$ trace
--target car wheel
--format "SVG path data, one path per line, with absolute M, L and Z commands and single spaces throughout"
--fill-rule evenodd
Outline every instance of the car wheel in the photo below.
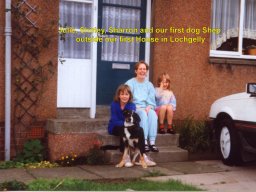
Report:
M 222 160 L 224 164 L 229 165 L 240 164 L 241 162 L 240 143 L 238 135 L 234 127 L 233 123 L 231 119 L 224 119 L 226 120 L 222 120 L 219 125 L 218 137 L 219 147 L 219 151 L 221 155 Z

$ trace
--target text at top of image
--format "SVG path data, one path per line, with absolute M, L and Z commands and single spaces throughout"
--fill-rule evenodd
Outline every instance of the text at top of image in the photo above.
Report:
M 83 26 L 78 29 L 73 27 L 60 27 L 59 30 L 60 33 L 87 33 L 96 33 L 102 35 L 109 33 L 128 33 L 133 34 L 152 33 L 158 33 L 165 34 L 163 33 L 176 34 L 186 34 L 184 33 L 191 34 L 195 34 L 200 35 L 198 34 L 214 33 L 218 34 L 222 31 L 218 28 L 214 28 L 206 27 L 198 28 L 190 27 L 184 28 L 186 27 L 179 27 L 181 28 L 171 26 L 168 28 L 153 28 L 155 27 L 147 28 L 139 28 L 141 29 L 133 28 L 121 28 L 109 27 L 108 30 L 107 30 L 103 28 L 102 29 L 94 27 L 90 28 L 91 27 L 83 27 Z

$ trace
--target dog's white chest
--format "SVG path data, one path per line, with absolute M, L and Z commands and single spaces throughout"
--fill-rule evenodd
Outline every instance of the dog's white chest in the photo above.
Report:
M 128 130 L 127 128 L 124 128 L 125 137 L 128 139 L 129 139 L 131 135 Z
M 134 144 L 132 139 L 130 139 L 131 134 L 129 132 L 127 128 L 124 128 L 124 132 L 126 139 L 127 137 L 128 143 L 131 147 L 134 147 Z

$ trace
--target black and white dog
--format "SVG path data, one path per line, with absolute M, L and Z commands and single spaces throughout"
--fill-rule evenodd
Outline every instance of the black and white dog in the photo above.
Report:
M 131 155 L 132 152 L 134 152 L 132 160 L 132 164 L 134 165 L 137 156 L 140 155 L 140 162 L 143 168 L 147 168 L 147 165 L 144 158 L 143 154 L 144 148 L 142 144 L 144 141 L 143 131 L 141 127 L 140 129 L 139 122 L 140 124 L 140 118 L 138 114 L 131 110 L 124 110 L 123 114 L 125 118 L 124 126 L 122 132 L 121 136 L 123 140 L 124 144 L 124 152 L 121 160 L 119 164 L 116 165 L 116 167 L 123 167 L 125 164 L 125 158 L 127 155 Z

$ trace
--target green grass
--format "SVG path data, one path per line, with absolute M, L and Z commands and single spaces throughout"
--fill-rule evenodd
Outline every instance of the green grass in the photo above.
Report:
M 28 190 L 37 191 L 94 191 L 123 191 L 128 189 L 132 190 L 141 191 L 200 191 L 201 189 L 195 187 L 190 185 L 183 184 L 178 181 L 171 180 L 164 182 L 159 182 L 143 180 L 139 179 L 133 180 L 120 180 L 122 179 L 114 180 L 88 181 L 84 180 L 71 179 L 67 179 L 59 180 L 61 179 L 50 180 L 42 179 L 38 179 L 28 184 Z

